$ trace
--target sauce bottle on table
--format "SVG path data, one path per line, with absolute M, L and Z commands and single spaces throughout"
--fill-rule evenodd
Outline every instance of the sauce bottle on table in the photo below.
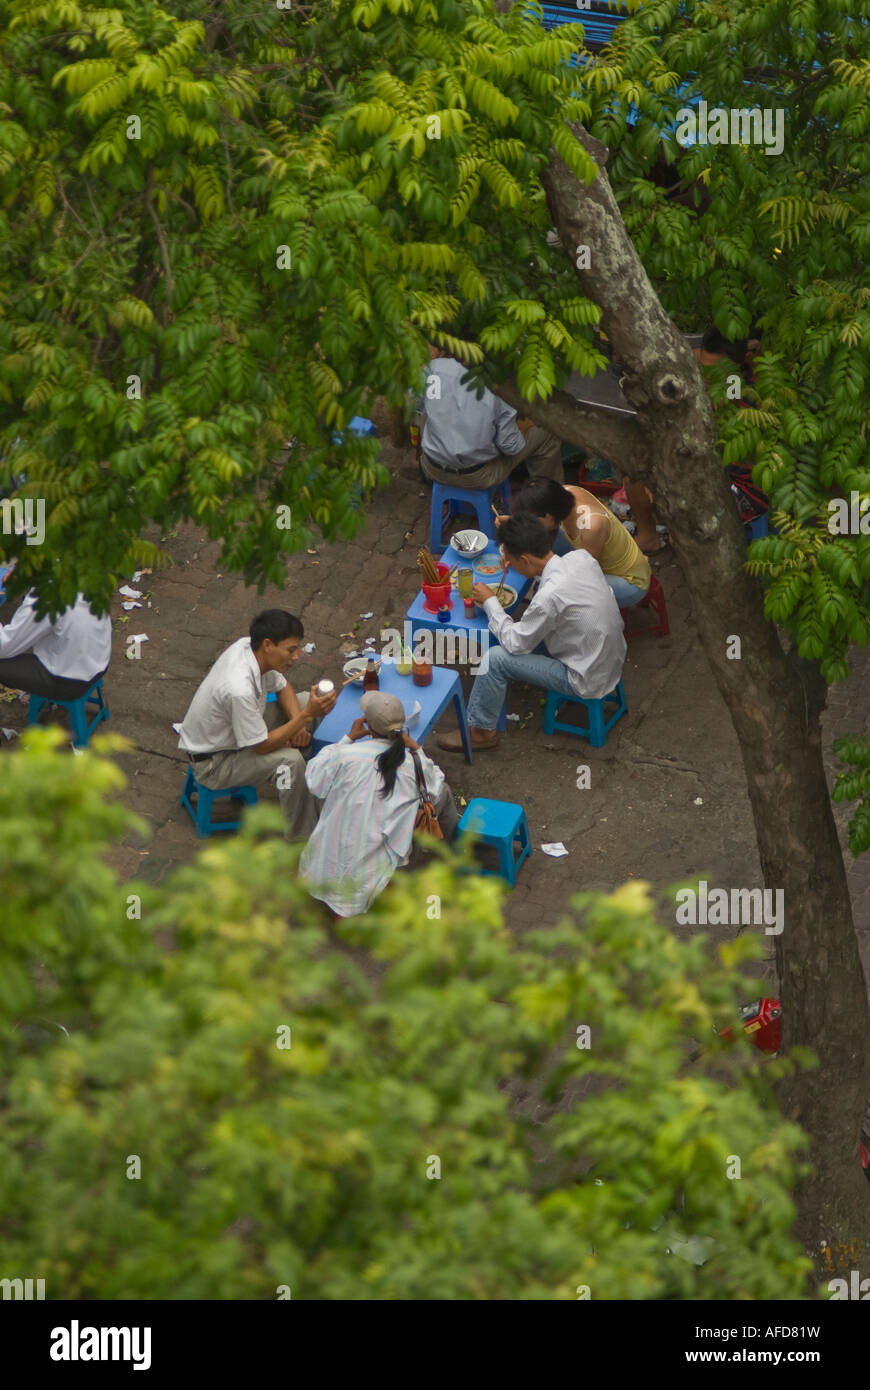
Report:
M 364 691 L 375 691 L 379 690 L 379 675 L 373 659 L 369 658 L 364 674 L 363 681 L 363 687 Z

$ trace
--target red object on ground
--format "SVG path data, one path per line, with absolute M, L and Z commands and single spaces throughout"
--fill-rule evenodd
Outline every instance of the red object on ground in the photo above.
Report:
M 739 1017 L 745 1032 L 757 1048 L 766 1053 L 776 1053 L 782 1045 L 782 1010 L 781 1001 L 775 998 L 765 997 L 739 1009 Z M 733 1029 L 728 1027 L 718 1032 L 725 1041 L 733 1039 Z
M 426 611 L 435 614 L 445 606 L 451 606 L 451 599 L 452 587 L 448 577 L 450 572 L 448 567 L 440 562 L 437 562 L 437 569 L 440 576 L 447 581 L 436 584 L 422 583 L 422 590 L 424 594 L 424 607 Z
M 649 589 L 645 597 L 632 607 L 637 608 L 652 608 L 655 614 L 659 620 L 657 624 L 647 627 L 641 627 L 631 630 L 626 627 L 624 634 L 627 642 L 640 635 L 655 635 L 668 636 L 670 631 L 664 592 L 657 577 L 652 575 Z M 624 614 L 631 613 L 632 609 L 625 609 Z
M 739 1014 L 744 1030 L 751 1038 L 752 1043 L 764 1053 L 777 1053 L 782 1046 L 782 1008 L 780 999 L 765 997 L 741 1008 Z M 860 1161 L 866 1178 L 870 1181 L 870 1102 L 868 1102 L 859 1145 Z M 718 1032 L 725 1041 L 733 1039 L 733 1027 L 728 1027 Z

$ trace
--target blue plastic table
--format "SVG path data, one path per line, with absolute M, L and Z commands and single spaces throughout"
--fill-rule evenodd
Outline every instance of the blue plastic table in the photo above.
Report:
M 475 611 L 472 617 L 466 617 L 464 602 L 454 586 L 451 593 L 451 619 L 445 623 L 439 622 L 437 615 L 429 612 L 424 608 L 425 596 L 420 588 L 405 615 L 411 627 L 412 637 L 418 630 L 427 629 L 435 632 L 448 631 L 466 634 L 470 643 L 475 641 L 481 653 L 496 641 L 490 630 L 486 616 Z M 502 579 L 501 570 L 495 575 L 478 575 L 476 565 L 478 561 L 498 559 L 498 551 L 487 551 L 475 561 L 463 559 L 450 544 L 439 559 L 452 570 L 455 565 L 470 567 L 475 571 L 474 578 L 488 584 L 495 590 Z M 509 567 L 504 581 L 518 591 L 519 599 L 524 597 L 532 581 Z
M 379 669 L 380 691 L 398 696 L 409 717 L 417 700 L 421 706 L 419 721 L 410 730 L 411 735 L 421 746 L 449 704 L 453 700 L 466 759 L 470 763 L 472 755 L 461 684 L 457 671 L 433 666 L 431 685 L 420 687 L 413 684 L 412 677 L 398 675 L 395 663 L 383 661 Z M 315 752 L 328 744 L 335 743 L 348 733 L 354 720 L 361 715 L 360 700 L 364 692 L 360 684 L 352 683 L 343 688 L 332 711 L 322 719 L 312 734 L 312 746 Z

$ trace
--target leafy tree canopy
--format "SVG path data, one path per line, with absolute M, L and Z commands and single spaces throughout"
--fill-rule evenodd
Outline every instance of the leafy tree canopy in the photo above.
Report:
M 425 334 L 466 350 L 477 377 L 491 383 L 513 373 L 530 402 L 544 400 L 571 370 L 602 366 L 598 306 L 579 291 L 573 256 L 553 253 L 540 171 L 554 147 L 583 181 L 596 171 L 565 123 L 578 118 L 610 148 L 609 173 L 633 238 L 668 310 L 686 330 L 712 322 L 733 338 L 760 321 L 764 350 L 742 403 L 726 398 L 726 367 L 713 374 L 725 461 L 749 460 L 779 517 L 781 533 L 754 544 L 752 566 L 765 577 L 767 611 L 831 680 L 845 677 L 847 645 L 866 642 L 870 612 L 870 534 L 838 535 L 827 529 L 829 496 L 870 493 L 866 437 L 870 331 L 866 253 L 869 238 L 870 0 L 815 0 L 735 0 L 728 6 L 653 0 L 617 29 L 611 48 L 570 65 L 583 43 L 578 25 L 544 33 L 528 4 L 498 16 L 488 0 L 325 0 L 300 9 L 251 11 L 237 0 L 202 21 L 184 0 L 172 10 L 127 0 L 111 10 L 82 8 L 73 0 L 2 0 L 0 51 L 0 431 L 7 475 L 27 474 L 22 493 L 48 499 L 46 544 L 6 541 L 20 556 L 18 587 L 33 582 L 54 610 L 81 587 L 105 605 L 120 572 L 153 557 L 142 523 L 194 517 L 225 542 L 222 562 L 257 582 L 283 580 L 282 555 L 310 540 L 309 526 L 347 538 L 361 525 L 360 492 L 383 479 L 373 442 L 335 435 L 379 391 L 396 403 L 418 378 Z M 772 156 L 764 144 L 677 144 L 676 113 L 696 97 L 730 110 L 760 107 L 782 114 L 782 151 Z
M 427 334 L 449 345 L 465 340 L 479 379 L 493 382 L 513 372 L 529 401 L 545 399 L 570 370 L 602 366 L 597 306 L 579 292 L 573 259 L 546 245 L 550 219 L 538 175 L 554 147 L 583 181 L 596 171 L 565 123 L 578 118 L 611 149 L 609 171 L 628 226 L 667 309 L 685 329 L 713 322 L 733 338 L 761 320 L 764 348 L 755 386 L 738 409 L 718 382 L 724 459 L 753 461 L 756 479 L 790 520 L 780 535 L 755 544 L 752 563 L 768 578 L 768 615 L 794 632 L 801 656 L 820 660 L 829 680 L 844 676 L 846 644 L 867 640 L 870 536 L 837 537 L 826 530 L 828 491 L 870 490 L 864 435 L 869 340 L 865 251 L 870 235 L 867 128 L 870 117 L 870 0 L 808 0 L 735 0 L 728 6 L 653 0 L 617 30 L 610 49 L 569 62 L 583 47 L 579 25 L 544 33 L 530 4 L 498 16 L 488 0 L 336 0 L 253 13 L 237 0 L 202 20 L 197 6 L 177 0 L 172 10 L 128 0 L 109 10 L 83 8 L 73 0 L 5 0 L 0 6 L 0 189 L 3 283 L 0 325 L 0 420 L 8 473 L 28 475 L 23 492 L 49 500 L 46 545 L 10 544 L 21 556 L 19 585 L 35 581 L 46 603 L 58 607 L 80 586 L 105 603 L 119 572 L 154 556 L 141 537 L 143 521 L 194 517 L 225 542 L 223 562 L 255 581 L 282 581 L 281 555 L 310 539 L 307 526 L 349 537 L 361 523 L 359 492 L 381 480 L 374 443 L 333 437 L 379 391 L 395 402 L 417 379 Z M 784 113 L 783 152 L 771 157 L 760 144 L 678 145 L 675 114 L 694 96 L 727 108 L 766 107 Z M 280 505 L 291 507 L 290 527 L 276 524 Z
M 733 1019 L 755 951 L 748 938 L 714 948 L 699 936 L 684 944 L 655 922 L 644 885 L 632 884 L 607 897 L 579 896 L 558 926 L 517 940 L 502 925 L 498 882 L 455 873 L 446 857 L 415 874 L 399 874 L 372 914 L 330 930 L 289 869 L 277 808 L 259 807 L 239 838 L 207 848 L 160 887 L 116 880 L 104 856 L 133 820 L 114 799 L 122 776 L 99 750 L 71 760 L 57 751 L 58 731 L 33 730 L 7 759 L 0 789 L 4 942 L 0 974 L 0 1247 L 5 1268 L 39 1269 L 50 1298 L 272 1299 L 280 1285 L 307 1299 L 576 1299 L 583 1285 L 595 1299 L 802 1298 L 808 1264 L 789 1234 L 801 1133 L 778 1114 L 770 1087 L 778 1068 L 749 1047 L 718 1043 L 713 1028 Z M 734 1156 L 741 1162 L 740 1180 L 727 1176 Z

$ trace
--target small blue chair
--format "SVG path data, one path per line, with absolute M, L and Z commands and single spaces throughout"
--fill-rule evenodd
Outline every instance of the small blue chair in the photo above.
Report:
M 250 805 L 256 805 L 258 801 L 258 792 L 254 786 L 237 786 L 220 790 L 213 790 L 200 785 L 196 779 L 193 766 L 189 765 L 187 771 L 184 788 L 179 801 L 189 812 L 195 824 L 197 837 L 206 839 L 214 831 L 227 831 L 238 830 L 241 820 L 212 822 L 212 805 L 217 798 L 227 797 L 239 799 Z M 196 795 L 195 807 L 192 799 Z
M 544 733 L 551 734 L 558 730 L 587 738 L 592 747 L 602 747 L 606 742 L 606 736 L 618 719 L 628 712 L 623 684 L 621 679 L 615 690 L 601 699 L 589 699 L 552 691 L 548 693 L 545 709 L 544 722 Z M 589 723 L 585 728 L 579 725 L 560 721 L 558 717 L 560 707 L 566 703 L 580 704 L 586 708 Z M 616 703 L 616 709 L 608 716 L 605 707 L 606 703 Z
M 62 707 L 68 711 L 73 737 L 73 745 L 77 748 L 86 748 L 94 728 L 103 720 L 109 720 L 110 712 L 102 692 L 102 677 L 88 689 L 84 695 L 74 700 L 63 700 L 31 695 L 28 708 L 28 727 L 38 724 L 40 712 L 45 704 Z M 97 707 L 97 711 L 90 720 L 87 707 L 89 703 Z
M 493 846 L 498 850 L 499 870 L 479 870 L 483 876 L 501 876 L 512 886 L 516 884 L 517 872 L 523 860 L 531 855 L 532 849 L 525 813 L 522 805 L 474 797 L 469 803 L 457 827 L 457 842 L 463 834 L 474 834 L 481 843 Z M 517 842 L 520 854 L 515 854 Z
M 458 485 L 433 483 L 431 504 L 429 550 L 439 555 L 445 548 L 442 538 L 443 525 L 461 512 L 470 512 L 476 516 L 477 528 L 490 539 L 496 538 L 492 505 L 494 498 L 500 497 L 502 512 L 509 511 L 511 493 L 509 481 L 505 480 L 496 486 L 486 489 L 467 489 Z M 445 519 L 442 514 L 445 504 L 449 510 Z
M 372 421 L 364 417 L 353 416 L 345 428 L 358 437 L 377 436 L 377 431 Z M 332 442 L 337 445 L 343 442 L 344 434 L 340 431 L 333 431 Z

